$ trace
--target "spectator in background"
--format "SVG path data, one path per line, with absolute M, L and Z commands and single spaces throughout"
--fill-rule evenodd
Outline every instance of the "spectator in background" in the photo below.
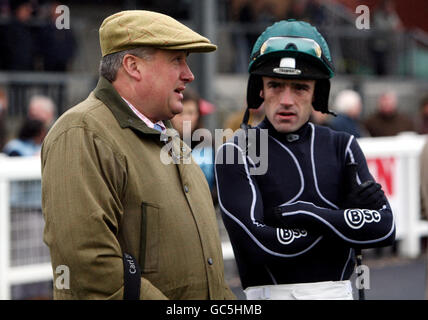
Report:
M 234 72 L 242 73 L 247 71 L 247 67 L 249 62 L 249 54 L 252 47 L 258 36 L 258 32 L 253 29 L 259 24 L 268 21 L 273 21 L 275 18 L 274 14 L 278 14 L 281 10 L 279 4 L 285 1 L 247 0 L 231 0 L 229 5 L 230 11 L 230 16 L 232 21 L 242 25 L 237 31 L 232 32 L 232 42 L 235 47 L 235 52 L 233 64 L 234 66 Z
M 17 138 L 10 141 L 4 147 L 3 152 L 10 156 L 29 156 L 38 155 L 40 152 L 41 144 L 48 130 L 54 121 L 55 109 L 55 105 L 52 99 L 46 96 L 40 95 L 33 95 L 30 100 L 26 118 L 22 126 L 19 131 Z
M 307 10 L 311 23 L 315 25 L 316 26 L 322 27 L 325 22 L 326 18 L 326 13 L 323 5 L 321 0 L 309 0 L 306 10 Z
M 223 129 L 230 129 L 234 132 L 239 129 L 243 120 L 246 109 L 239 110 L 232 113 L 228 116 L 224 122 Z M 251 126 L 256 126 L 263 120 L 265 116 L 263 103 L 259 108 L 255 109 L 250 109 L 249 111 L 250 113 L 248 123 Z M 226 135 L 226 139 L 233 137 L 233 133 L 230 135 Z
M 374 37 L 372 40 L 371 49 L 375 71 L 379 75 L 385 75 L 392 72 L 391 71 L 394 66 L 392 60 L 395 54 L 397 45 L 396 40 L 397 32 L 403 29 L 401 21 L 395 9 L 394 1 L 388 0 L 382 0 L 379 6 L 374 10 L 373 17 L 373 25 L 372 29 L 374 33 Z
M 333 110 L 337 112 L 337 116 L 331 119 L 329 125 L 333 130 L 347 132 L 357 138 L 368 135 L 368 133 L 360 122 L 360 117 L 362 110 L 362 103 L 360 95 L 355 91 L 346 89 L 342 91 L 338 94 L 336 98 L 333 106 Z
M 291 0 L 260 0 L 261 4 L 256 12 L 263 13 L 265 17 L 264 22 L 269 22 L 271 23 L 285 18 L 290 10 L 291 4 L 292 6 Z M 303 0 L 298 0 L 301 1 Z
M 307 11 L 308 1 L 309 0 L 293 0 L 291 3 L 291 7 L 289 12 L 288 14 L 289 18 L 298 20 L 302 20 L 308 22 L 310 22 L 309 12 Z
M 31 1 L 27 0 L 15 0 L 10 1 L 11 19 L 10 23 L 2 28 L 0 37 L 1 41 L 2 58 L 1 67 L 5 70 L 14 70 L 25 71 L 34 70 L 35 65 L 36 47 L 34 32 L 28 24 L 32 17 L 33 9 Z
M 235 131 L 239 129 L 243 119 L 245 113 L 245 109 L 244 109 L 233 112 L 226 119 L 224 123 L 224 129 L 231 129 Z M 250 114 L 248 123 L 252 126 L 256 126 L 257 125 L 263 120 L 265 115 L 263 105 L 258 108 L 259 109 L 250 110 Z
M 9 156 L 31 156 L 40 155 L 41 145 L 45 136 L 47 132 L 44 124 L 41 120 L 31 119 L 27 118 L 24 122 L 20 130 L 17 138 L 12 140 L 7 143 L 3 149 L 4 153 Z
M 203 128 L 203 116 L 207 114 L 201 110 L 201 102 L 203 101 L 195 91 L 190 88 L 187 88 L 183 93 L 183 111 L 179 114 L 175 115 L 171 120 L 173 126 L 178 132 L 182 140 L 187 143 L 191 142 L 190 146 L 192 150 L 192 157 L 202 170 L 206 178 L 212 194 L 215 190 L 214 185 L 215 181 L 214 174 L 214 150 L 212 146 L 212 142 L 203 141 L 199 141 L 199 136 L 193 139 L 193 133 L 198 129 Z
M 2 150 L 5 144 L 7 139 L 7 135 L 6 120 L 8 104 L 8 100 L 6 92 L 3 88 L 0 88 L 0 151 Z
M 417 128 L 419 134 L 428 134 L 428 95 L 425 95 L 422 99 L 420 103 L 419 114 Z
M 71 63 L 76 51 L 76 41 L 72 29 L 57 29 L 56 22 L 57 18 L 62 14 L 61 11 L 56 12 L 57 7 L 62 4 L 57 1 L 48 2 L 48 19 L 47 24 L 42 27 L 40 31 L 40 49 L 43 62 L 43 71 L 64 72 L 70 69 Z
M 322 27 L 325 22 L 325 14 L 324 7 L 321 0 L 292 0 L 288 2 L 289 4 L 285 14 L 291 19 L 301 20 L 312 23 L 318 27 Z
M 363 123 L 372 137 L 387 136 L 393 136 L 401 132 L 410 131 L 415 131 L 415 126 L 410 117 L 405 114 L 398 111 L 397 104 L 397 96 L 392 90 L 381 95 L 378 100 L 377 112 L 367 118 Z
M 52 99 L 49 97 L 41 95 L 34 95 L 30 100 L 27 115 L 28 113 L 28 118 L 40 120 L 44 123 L 46 129 L 50 128 L 54 121 L 55 115 L 55 105 Z
M 241 29 L 242 30 L 233 31 L 231 34 L 232 42 L 235 48 L 235 53 L 233 63 L 233 71 L 239 73 L 245 72 L 248 64 L 248 58 L 251 47 L 251 43 L 255 40 L 254 38 L 254 34 L 250 32 L 245 32 Z M 247 0 L 232 0 L 230 3 L 230 12 L 231 20 L 240 24 L 246 24 L 255 23 L 257 19 L 256 14 L 252 8 L 251 3 Z

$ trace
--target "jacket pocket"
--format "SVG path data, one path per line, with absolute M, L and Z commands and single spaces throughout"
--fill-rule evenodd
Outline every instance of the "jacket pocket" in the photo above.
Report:
M 159 247 L 160 243 L 159 230 L 159 208 L 154 205 L 147 203 L 143 202 L 141 206 L 141 212 L 142 216 L 141 223 L 140 255 L 140 265 L 143 273 L 153 273 L 158 271 L 159 257 Z

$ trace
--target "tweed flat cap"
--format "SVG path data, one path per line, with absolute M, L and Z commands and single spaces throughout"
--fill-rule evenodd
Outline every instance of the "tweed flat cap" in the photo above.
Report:
M 134 48 L 141 46 L 148 46 L 168 50 L 184 50 L 190 52 L 208 52 L 216 50 L 216 45 L 212 44 L 209 39 L 202 36 L 176 20 L 166 15 L 160 13 L 142 10 L 129 10 L 116 13 L 106 18 L 100 26 L 99 33 L 102 56 L 117 52 Z

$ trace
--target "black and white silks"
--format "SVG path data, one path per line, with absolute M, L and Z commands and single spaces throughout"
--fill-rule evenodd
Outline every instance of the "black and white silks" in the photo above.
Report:
M 256 160 L 250 158 L 242 146 L 237 135 L 219 148 L 216 157 L 216 175 L 219 201 L 224 223 L 229 235 L 234 251 L 243 287 L 277 284 L 348 280 L 352 274 L 355 264 L 355 256 L 354 249 L 378 247 L 392 244 L 395 238 L 395 229 L 394 218 L 387 200 L 378 210 L 370 210 L 362 208 L 343 208 L 341 203 L 345 197 L 345 165 L 350 162 L 358 163 L 356 180 L 360 183 L 369 180 L 374 180 L 368 170 L 365 158 L 355 138 L 347 133 L 333 131 L 328 128 L 307 123 L 296 132 L 289 134 L 278 133 L 266 118 L 256 129 L 256 142 L 261 142 L 261 129 L 268 129 L 268 158 L 268 168 L 266 173 L 262 175 L 251 174 L 251 168 L 256 166 Z M 288 227 L 270 227 L 269 218 L 276 214 L 282 215 L 281 221 Z M 232 153 L 234 161 L 230 163 Z

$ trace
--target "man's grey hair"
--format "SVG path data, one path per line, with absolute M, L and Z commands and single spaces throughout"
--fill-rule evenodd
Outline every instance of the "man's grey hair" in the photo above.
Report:
M 110 82 L 112 82 L 116 80 L 117 73 L 122 64 L 124 56 L 127 54 L 133 55 L 146 60 L 150 60 L 154 53 L 156 49 L 151 47 L 139 47 L 114 53 L 106 55 L 101 59 L 99 69 L 99 74 L 105 78 Z

